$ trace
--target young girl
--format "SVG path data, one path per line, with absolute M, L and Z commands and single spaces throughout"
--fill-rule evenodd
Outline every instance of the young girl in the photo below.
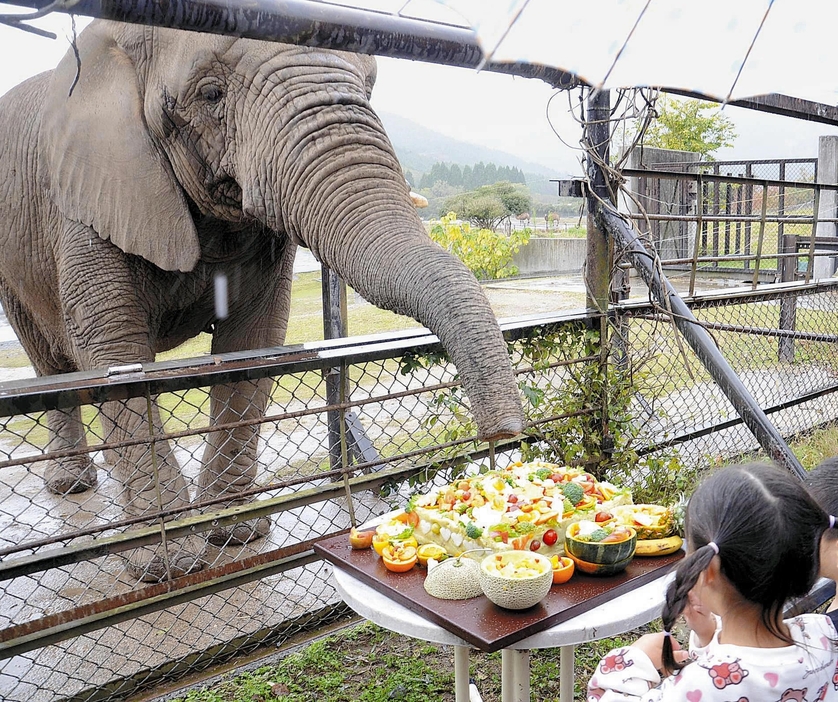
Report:
M 816 502 L 828 513 L 833 515 L 838 514 L 838 456 L 825 459 L 807 475 L 806 485 Z M 820 575 L 838 583 L 838 529 L 830 529 L 825 532 L 820 549 Z M 838 629 L 838 597 L 835 597 L 826 612 L 830 618 Z
M 806 594 L 818 577 L 820 536 L 830 527 L 830 519 L 808 493 L 802 482 L 783 469 L 767 465 L 750 464 L 720 469 L 700 485 L 688 503 L 686 525 L 688 552 L 668 589 L 662 615 L 665 632 L 641 637 L 634 645 L 611 651 L 599 664 L 588 686 L 588 702 L 643 701 L 736 702 L 809 702 L 838 699 L 838 633 L 827 616 L 806 614 L 784 621 L 782 615 L 786 600 Z M 689 653 L 680 649 L 669 633 L 681 613 L 692 630 Z

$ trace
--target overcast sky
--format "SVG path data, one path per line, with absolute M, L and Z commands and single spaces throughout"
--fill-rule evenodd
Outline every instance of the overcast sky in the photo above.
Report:
M 581 174 L 577 147 L 581 132 L 568 113 L 568 99 L 563 93 L 550 102 L 550 119 L 558 134 L 571 146 L 566 146 L 554 133 L 547 116 L 548 102 L 555 91 L 542 81 L 403 60 L 379 58 L 379 76 L 373 95 L 373 105 L 376 110 L 400 115 L 448 136 L 502 150 L 553 169 L 560 173 Z M 738 137 L 734 148 L 717 153 L 719 159 L 759 159 L 816 157 L 819 134 L 838 134 L 837 128 L 758 113 L 728 106 L 724 111 L 734 122 Z M 46 39 L 0 25 L 0 95 L 25 78 L 54 66 L 68 47 L 69 19 L 64 15 L 45 18 L 38 25 L 51 28 L 59 34 L 59 40 Z M 79 18 L 79 26 L 87 21 Z

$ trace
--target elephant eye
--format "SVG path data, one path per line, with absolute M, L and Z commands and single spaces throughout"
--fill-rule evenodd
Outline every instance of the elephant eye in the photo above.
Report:
M 200 86 L 200 96 L 206 101 L 210 103 L 218 103 L 223 97 L 224 93 L 220 86 L 212 83 L 208 83 Z

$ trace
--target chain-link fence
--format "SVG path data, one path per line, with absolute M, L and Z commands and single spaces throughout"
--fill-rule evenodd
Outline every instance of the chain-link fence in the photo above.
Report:
M 168 363 L 101 377 L 69 376 L 6 385 L 0 399 L 3 419 L 0 449 L 2 613 L 0 695 L 7 700 L 115 699 L 279 642 L 345 614 L 323 564 L 313 557 L 311 542 L 404 504 L 409 494 L 475 464 L 507 463 L 538 448 L 557 460 L 584 461 L 594 453 L 605 459 L 628 446 L 641 457 L 632 472 L 619 475 L 640 491 L 656 484 L 673 492 L 717 462 L 758 451 L 757 443 L 659 308 L 635 303 L 616 308 L 609 366 L 630 382 L 628 394 L 616 397 L 590 379 L 603 378 L 598 333 L 603 318 L 586 314 L 546 318 L 505 328 L 529 420 L 529 442 L 492 446 L 476 443 L 466 397 L 432 337 L 414 333 L 371 345 L 282 350 L 249 360 L 214 358 L 201 365 Z M 741 378 L 785 436 L 792 436 L 837 420 L 838 282 L 808 285 L 776 286 L 736 294 L 699 296 L 692 307 Z M 233 406 L 237 392 L 266 407 L 263 418 L 240 407 L 238 419 L 208 431 L 210 391 L 223 382 Z M 229 475 L 214 473 L 223 489 L 209 481 L 204 467 L 233 441 L 243 492 L 231 492 Z M 49 477 L 61 466 L 72 465 L 90 489 L 60 496 L 49 490 Z M 79 426 L 77 446 L 51 444 L 46 421 L 50 412 Z M 138 578 L 151 563 L 162 570 L 163 583 L 147 583 Z M 585 447 L 584 426 L 601 426 L 614 424 Z M 138 479 L 137 468 L 154 455 L 163 457 Z M 107 427 L 114 417 L 131 430 L 117 435 Z M 153 495 L 167 508 L 133 502 Z M 793 310 L 793 327 L 781 327 L 784 310 Z M 337 402 L 328 388 L 328 378 L 337 379 Z M 603 395 L 598 407 L 591 404 L 591 389 Z M 631 431 L 619 423 L 633 415 Z

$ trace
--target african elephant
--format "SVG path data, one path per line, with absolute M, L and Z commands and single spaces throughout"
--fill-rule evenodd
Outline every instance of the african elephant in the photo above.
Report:
M 482 438 L 513 436 L 522 429 L 523 414 L 505 343 L 483 292 L 472 273 L 428 238 L 409 198 L 408 188 L 392 147 L 368 100 L 376 72 L 372 57 L 304 47 L 95 20 L 78 38 L 79 59 L 70 50 L 55 70 L 25 81 L 0 99 L 0 300 L 39 376 L 148 361 L 204 330 L 211 330 L 213 354 L 282 345 L 287 324 L 295 246 L 304 245 L 371 303 L 417 319 L 439 336 L 462 377 Z M 190 504 L 185 481 L 167 441 L 121 449 L 115 466 L 127 515 L 144 516 L 162 508 Z M 255 478 L 257 430 L 249 426 L 208 434 L 198 485 L 200 498 L 235 496 L 250 486 Z M 132 574 L 150 582 L 199 568 L 205 543 L 194 535 L 178 543 L 132 551 L 128 558 Z M 257 418 L 265 412 L 270 383 L 261 380 L 214 387 L 211 392 L 211 425 Z M 109 402 L 101 409 L 105 441 L 114 442 L 148 434 L 146 401 Z M 86 455 L 48 462 L 43 478 L 53 493 L 84 491 L 98 482 L 93 461 Z M 50 450 L 86 445 L 78 410 L 49 412 Z M 260 522 L 210 533 L 213 543 L 241 542 L 266 534 L 270 523 Z M 213 279 L 220 272 L 229 280 L 229 311 L 223 318 L 214 311 Z M 157 432 L 163 426 L 155 405 L 150 412 Z M 164 488 L 155 489 L 155 470 Z

